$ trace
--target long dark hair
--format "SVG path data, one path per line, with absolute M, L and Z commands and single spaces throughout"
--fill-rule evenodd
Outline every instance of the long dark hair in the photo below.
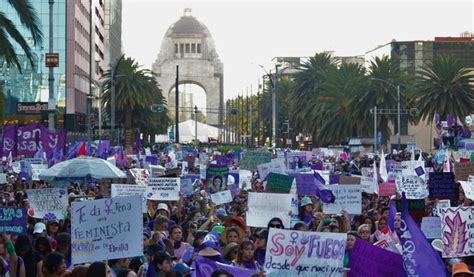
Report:
M 236 263 L 240 264 L 243 262 L 242 258 L 243 254 L 242 254 L 245 247 L 250 246 L 255 250 L 255 246 L 253 242 L 254 241 L 249 240 L 245 240 L 240 244 L 239 249 L 236 260 Z M 254 254 L 251 259 L 252 262 L 255 262 L 255 259 Z
M 282 221 L 279 217 L 275 217 L 271 219 L 268 223 L 267 228 L 270 229 L 270 223 L 274 221 L 278 221 L 282 227 L 282 229 L 285 229 L 284 225 Z

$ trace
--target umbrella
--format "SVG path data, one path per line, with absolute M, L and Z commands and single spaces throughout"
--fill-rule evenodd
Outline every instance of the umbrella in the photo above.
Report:
M 105 160 L 98 158 L 83 156 L 61 162 L 48 169 L 43 170 L 39 177 L 42 180 L 50 181 L 55 179 L 64 178 L 84 178 L 89 176 L 94 179 L 115 178 L 126 178 L 126 174 L 112 164 Z

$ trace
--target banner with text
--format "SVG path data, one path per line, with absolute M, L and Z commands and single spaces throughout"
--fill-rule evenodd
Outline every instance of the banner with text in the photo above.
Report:
M 435 198 L 451 198 L 458 195 L 458 190 L 455 184 L 454 179 L 454 175 L 451 171 L 446 173 L 429 173 L 429 193 L 430 197 Z
M 281 174 L 285 174 L 286 170 L 284 162 L 284 160 L 280 159 L 275 159 L 268 163 L 261 164 L 257 166 L 259 176 L 261 180 L 265 180 L 267 177 L 270 172 Z
M 290 227 L 291 217 L 289 213 L 291 211 L 292 201 L 298 202 L 298 199 L 296 195 L 271 193 L 257 193 L 249 192 L 248 199 L 248 210 L 246 218 L 248 226 L 255 227 L 267 227 L 270 219 L 274 217 L 278 217 L 282 220 L 285 227 Z
M 27 210 L 25 209 L 10 207 L 0 207 L 0 233 L 3 233 L 15 235 L 19 235 L 23 234 L 27 229 Z
M 398 175 L 396 181 L 396 186 L 399 193 L 405 192 L 407 199 L 423 199 L 429 195 L 428 189 L 423 179 L 417 176 L 407 176 L 403 175 L 403 176 Z
M 211 195 L 211 199 L 214 204 L 215 202 L 215 205 L 219 205 L 232 202 L 233 200 L 231 190 L 227 190 L 219 192 L 212 194 Z
M 336 186 L 329 186 L 329 188 L 333 193 L 335 197 L 335 203 L 323 203 L 323 210 L 325 214 L 339 214 L 342 210 L 346 210 L 350 214 L 360 214 L 362 205 L 361 198 L 361 185 L 338 185 Z
M 146 192 L 147 186 L 144 184 L 112 184 L 111 187 L 111 196 L 112 198 L 116 197 L 120 197 L 138 195 L 141 197 L 142 205 L 142 212 L 145 213 L 147 212 L 147 203 Z
M 45 188 L 43 189 L 33 189 L 27 190 L 27 193 L 30 206 L 29 215 L 35 218 L 39 218 L 44 219 L 51 221 L 65 219 L 67 215 L 68 197 L 67 190 L 63 188 Z
M 153 200 L 168 201 L 175 201 L 179 200 L 180 184 L 181 178 L 150 178 L 148 184 L 146 192 L 147 199 Z

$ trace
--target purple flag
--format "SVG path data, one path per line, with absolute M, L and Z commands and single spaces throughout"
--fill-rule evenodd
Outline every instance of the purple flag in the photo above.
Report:
M 35 153 L 33 157 L 35 158 L 42 159 L 43 159 L 44 153 L 43 148 L 39 148 L 36 153 Z
M 145 158 L 145 162 L 147 162 L 151 164 L 152 165 L 157 165 L 158 163 L 158 157 L 154 156 L 146 156 Z
M 86 143 L 86 151 L 85 155 L 87 156 L 91 156 L 92 152 L 92 148 L 91 143 Z
M 83 142 L 77 142 L 69 148 L 67 152 L 66 157 L 67 160 L 75 158 L 77 154 L 78 149 L 81 147 L 82 143 Z
M 96 151 L 96 155 L 95 156 L 99 158 L 106 159 L 107 157 L 107 153 L 110 146 L 110 140 L 103 140 L 105 141 L 101 141 Z
M 334 203 L 335 199 L 335 197 L 331 190 L 327 188 L 324 184 L 320 182 L 319 178 L 316 176 L 322 177 L 321 176 L 315 172 L 315 181 L 317 192 L 316 192 L 321 201 L 325 203 Z
M 401 234 L 400 238 L 403 248 L 403 255 L 405 274 L 408 276 L 449 276 L 446 271 L 443 261 L 433 248 L 408 212 L 408 203 L 403 192 L 402 201 L 401 224 Z
M 6 125 L 8 126 L 4 126 L 3 132 L 2 143 L 2 156 L 6 157 L 9 156 L 9 153 L 12 153 L 12 156 L 16 158 L 17 154 L 16 149 L 17 151 L 16 143 L 17 125 Z
M 199 255 L 194 262 L 192 267 L 196 269 L 192 274 L 193 277 L 206 277 L 211 276 L 212 272 L 218 269 L 223 269 L 227 271 L 234 276 L 245 277 L 249 277 L 254 275 L 258 275 L 259 272 L 255 270 L 251 270 L 243 268 L 233 266 L 217 262 L 207 258 L 200 256 Z

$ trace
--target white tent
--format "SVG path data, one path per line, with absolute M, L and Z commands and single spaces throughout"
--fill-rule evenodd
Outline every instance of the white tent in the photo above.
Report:
M 195 120 L 188 120 L 183 122 L 179 123 L 179 133 L 180 143 L 188 143 L 192 142 L 195 137 Z M 199 122 L 197 122 L 197 137 L 200 142 L 208 142 L 208 138 L 210 137 L 218 139 L 219 133 L 219 128 Z M 159 135 L 157 141 L 160 142 L 169 141 L 169 136 Z

